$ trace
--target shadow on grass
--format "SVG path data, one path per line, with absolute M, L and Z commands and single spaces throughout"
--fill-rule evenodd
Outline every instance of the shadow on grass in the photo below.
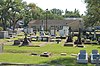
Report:
M 75 58 L 71 58 L 67 57 L 69 58 L 65 57 L 63 58 L 59 58 L 54 60 L 43 62 L 44 63 L 55 66 L 88 66 L 88 64 L 80 64 L 76 63 L 76 59 Z

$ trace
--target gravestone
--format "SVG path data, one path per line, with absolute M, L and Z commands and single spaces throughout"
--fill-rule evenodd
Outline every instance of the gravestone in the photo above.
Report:
M 61 39 L 56 39 L 57 44 L 59 44 L 60 41 L 61 43 Z
M 86 39 L 84 43 L 85 44 L 91 44 L 91 40 L 90 39 Z
M 7 38 L 8 36 L 8 31 L 0 31 L 0 38 Z
M 25 37 L 21 46 L 24 46 L 29 45 L 29 41 L 27 37 L 27 36 L 26 32 L 25 35 L 24 33 Z
M 47 57 L 51 56 L 51 53 L 47 52 L 42 53 L 40 56 L 43 57 Z
M 63 38 L 64 34 L 64 31 L 63 30 L 59 30 L 60 37 L 61 35 Z
M 64 31 L 64 35 L 67 36 L 68 36 L 69 30 L 70 28 L 67 26 L 63 26 L 63 29 L 62 30 Z
M 69 29 L 68 37 L 66 41 L 67 42 L 73 42 L 71 31 L 72 31 L 70 26 Z
M 68 36 L 69 28 L 68 26 L 63 26 L 63 28 L 64 29 L 60 30 L 59 31 L 60 36 L 64 37 L 63 36 L 65 37 Z
M 29 45 L 29 41 L 28 41 L 27 37 L 25 37 L 23 42 L 21 46 L 24 46 Z
M 40 36 L 44 36 L 45 35 L 44 31 L 41 31 L 40 34 Z
M 93 40 L 96 40 L 96 33 L 95 29 L 93 29 L 94 33 L 94 37 Z
M 81 37 L 81 33 L 82 31 L 80 27 L 79 30 L 78 39 L 73 43 L 76 44 L 77 47 L 84 47 L 82 44 Z
M 13 46 L 21 45 L 20 44 L 20 40 L 14 40 L 14 42 Z
M 55 26 L 52 26 L 50 32 L 51 37 L 52 36 L 56 36 L 56 33 Z
M 45 35 L 44 28 L 44 24 L 42 24 L 40 34 L 40 36 L 44 36 Z M 43 22 L 43 21 L 42 20 L 42 22 Z
M 65 43 L 64 46 L 74 47 L 73 46 L 75 45 L 71 42 L 67 42 L 69 43 Z
M 87 39 L 87 34 L 85 28 L 82 33 L 83 34 L 83 38 L 86 39 Z
M 93 37 L 94 38 L 92 33 L 90 31 L 89 34 L 89 38 L 91 41 Z
M 99 57 L 97 57 L 96 60 L 96 66 L 100 66 L 99 63 Z
M 0 44 L 0 53 L 4 52 L 3 51 L 3 44 Z
M 27 28 L 29 27 L 25 28 L 24 27 L 24 32 L 28 34 L 34 33 L 33 32 L 33 28 Z
M 65 46 L 73 46 L 73 41 L 71 31 L 72 31 L 70 26 L 69 29 L 68 37 L 64 45 Z
M 100 36 L 98 39 L 98 43 L 100 44 Z

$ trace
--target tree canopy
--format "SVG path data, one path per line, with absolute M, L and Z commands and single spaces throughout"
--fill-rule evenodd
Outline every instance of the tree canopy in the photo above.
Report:
M 85 0 L 85 2 L 87 5 L 86 9 L 87 7 L 86 16 L 84 17 L 85 25 L 86 26 L 93 26 L 97 25 L 95 26 L 100 25 L 100 0 Z
M 39 7 L 34 3 L 31 3 L 27 4 L 27 2 L 20 0 L 0 0 L 0 26 L 2 26 L 4 31 L 5 30 L 6 30 L 8 26 L 9 28 L 13 27 L 13 31 L 16 27 L 16 25 L 19 20 L 23 20 L 24 22 L 24 27 L 28 26 L 28 22 L 30 22 L 32 20 L 38 20 L 36 19 L 40 20 L 38 19 L 43 20 L 45 20 L 46 18 L 47 15 L 47 19 L 52 19 L 60 20 L 65 18 L 76 17 L 81 17 L 78 10 L 76 9 L 73 11 L 67 11 L 67 8 L 65 11 L 65 15 L 63 10 L 54 8 L 50 10 L 49 9 L 45 10 L 44 10 Z

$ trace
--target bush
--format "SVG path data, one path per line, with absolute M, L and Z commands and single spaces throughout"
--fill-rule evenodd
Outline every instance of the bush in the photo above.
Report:
M 3 29 L 4 28 L 0 27 L 0 31 L 3 31 Z

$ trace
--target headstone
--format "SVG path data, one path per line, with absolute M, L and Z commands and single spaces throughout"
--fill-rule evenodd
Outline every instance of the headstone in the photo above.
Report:
M 44 30 L 44 25 L 42 20 L 41 32 L 40 30 L 40 36 L 44 36 L 45 35 Z
M 69 27 L 67 26 L 63 26 L 64 35 L 67 36 L 68 36 L 69 31 Z
M 60 36 L 64 37 L 62 36 L 68 36 L 69 30 L 68 31 L 69 27 L 67 26 L 63 26 L 63 28 L 64 29 L 60 30 L 59 31 Z
M 73 47 L 74 46 L 72 42 L 67 42 L 69 43 L 65 43 L 64 46 L 68 46 Z
M 33 53 L 30 54 L 33 55 L 37 55 L 39 54 Z
M 91 40 L 90 39 L 86 39 L 84 43 L 85 44 L 91 44 Z
M 8 31 L 0 31 L 0 38 L 7 38 L 8 36 Z
M 85 41 L 85 39 L 83 38 L 81 40 L 83 44 Z
M 69 27 L 69 31 L 67 41 L 66 39 L 66 43 L 69 42 L 73 42 L 71 31 L 72 31 L 71 28 L 72 27 Z
M 57 44 L 59 44 L 60 41 L 61 43 L 61 39 L 56 39 Z
M 24 32 L 28 34 L 33 33 L 33 28 L 24 28 Z
M 45 35 L 44 31 L 41 31 L 40 34 L 40 36 L 44 36 Z
M 80 27 L 79 30 L 78 39 L 73 43 L 76 44 L 77 47 L 83 47 L 81 39 L 81 31 L 82 31 Z
M 94 38 L 91 32 L 89 32 L 89 38 L 91 41 L 93 37 Z
M 42 57 L 47 57 L 51 56 L 51 53 L 45 52 L 40 55 Z
M 82 31 L 80 27 L 79 30 L 78 41 L 79 44 L 82 44 L 81 39 L 81 31 Z
M 94 36 L 93 40 L 96 40 L 96 32 L 97 31 L 93 30 L 94 32 Z
M 56 31 L 55 26 L 51 26 L 53 27 L 50 27 L 50 35 L 52 36 L 56 36 Z
M 61 35 L 63 38 L 64 34 L 64 31 L 63 30 L 59 30 L 60 37 Z
M 24 46 L 29 45 L 29 41 L 28 41 L 27 37 L 25 37 L 23 42 L 21 46 Z
M 55 36 L 55 30 L 51 29 L 53 30 L 50 30 L 50 32 L 51 36 Z
M 21 46 L 24 46 L 29 45 L 29 41 L 27 37 L 27 36 L 26 32 L 25 35 L 24 33 L 25 37 Z
M 44 41 L 48 42 L 49 40 L 49 36 L 44 36 L 40 37 L 41 42 L 42 41 Z
M 100 44 L 100 36 L 98 39 L 98 43 Z
M 92 31 L 92 27 L 88 27 L 87 30 L 91 32 Z
M 68 54 L 64 53 L 61 53 L 61 56 L 66 56 Z
M 87 35 L 86 37 L 87 34 L 85 28 L 82 33 L 83 36 L 81 36 L 85 39 L 87 39 Z
M 21 45 L 20 44 L 20 40 L 14 40 L 14 42 L 13 46 Z
M 96 66 L 100 66 L 99 63 L 99 57 L 97 57 L 96 60 Z

